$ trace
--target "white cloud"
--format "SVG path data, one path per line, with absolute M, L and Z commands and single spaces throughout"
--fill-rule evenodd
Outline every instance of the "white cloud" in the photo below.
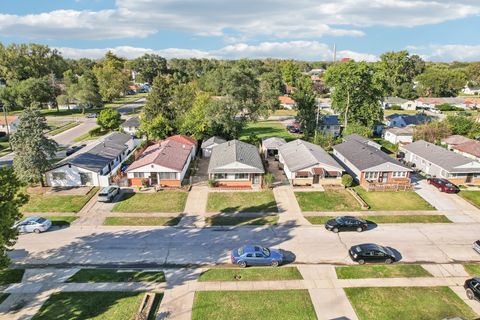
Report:
M 407 49 L 412 53 L 420 55 L 423 59 L 431 61 L 439 61 L 443 62 L 458 61 L 480 61 L 480 45 L 473 45 L 451 44 L 442 45 L 438 44 L 432 44 L 424 46 L 408 46 Z

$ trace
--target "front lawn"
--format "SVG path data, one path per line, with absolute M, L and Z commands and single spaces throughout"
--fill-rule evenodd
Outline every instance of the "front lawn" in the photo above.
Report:
M 349 266 L 335 267 L 336 273 L 338 279 L 352 279 L 375 278 L 383 278 L 418 277 L 432 277 L 432 275 L 420 265 L 413 265 L 400 264 L 396 265 L 371 265 Z
M 66 280 L 66 282 L 75 283 L 100 282 L 165 282 L 165 276 L 164 272 L 160 271 L 145 272 L 141 271 L 132 271 L 124 272 L 120 270 L 114 269 L 82 269 Z
M 479 207 L 480 209 L 480 191 L 474 191 L 462 190 L 457 194 L 463 198 L 477 207 Z
M 14 283 L 20 283 L 22 280 L 25 270 L 23 269 L 2 269 L 4 270 L 0 270 L 0 285 L 8 285 Z
M 52 130 L 47 133 L 51 136 L 54 136 L 64 132 L 77 126 L 81 123 L 79 122 L 70 122 L 66 124 L 56 128 Z
M 365 288 L 346 288 L 344 289 L 356 313 L 360 320 L 395 320 L 399 319 L 420 320 L 435 320 L 448 318 L 461 317 L 465 319 L 473 319 L 477 317 L 468 305 L 448 287 L 369 287 Z
M 66 227 L 69 226 L 74 221 L 80 218 L 79 216 L 42 216 L 45 218 L 51 221 L 52 221 L 52 226 Z
M 272 191 L 261 191 L 259 192 L 211 192 L 208 194 L 207 211 L 210 212 L 223 212 L 227 213 L 240 212 L 278 212 L 277 205 Z
M 376 223 L 440 223 L 452 223 L 445 215 L 378 215 L 374 215 L 370 216 L 366 215 L 357 217 L 359 218 Z M 325 224 L 327 220 L 335 218 L 334 216 L 308 216 L 304 217 L 312 224 Z
M 24 205 L 21 209 L 22 212 L 68 212 L 75 213 L 81 210 L 90 199 L 95 195 L 99 188 L 93 188 L 85 195 L 57 195 L 35 194 L 29 194 L 29 199 L 28 203 Z
M 104 221 L 103 225 L 110 226 L 174 226 L 178 224 L 181 218 L 179 217 L 107 217 Z
M 278 121 L 266 120 L 264 121 L 252 122 L 248 123 L 242 131 L 240 135 L 240 140 L 248 141 L 251 136 L 257 136 L 259 139 L 271 137 L 281 137 L 287 140 L 287 141 L 296 139 L 300 137 L 300 135 L 293 134 L 288 132 L 285 125 Z
M 371 211 L 403 211 L 426 210 L 436 210 L 432 206 L 417 194 L 412 191 L 384 192 L 368 192 L 360 187 L 354 188 L 357 192 L 369 206 Z
M 295 192 L 298 203 L 302 211 L 318 211 L 322 212 L 329 211 L 357 211 L 361 210 L 360 204 L 358 202 L 347 190 L 339 189 L 341 190 L 327 190 L 323 192 Z
M 53 293 L 47 301 L 42 306 L 39 311 L 33 318 L 33 320 L 59 320 L 63 319 L 76 320 L 90 319 L 91 320 L 132 320 L 136 314 L 145 293 L 137 292 L 121 292 L 113 291 L 111 292 L 59 292 Z
M 153 193 L 123 193 L 121 199 L 113 208 L 112 212 L 142 213 L 151 212 L 173 212 L 171 213 L 183 212 L 188 194 L 189 193 L 181 191 L 160 191 Z
M 283 267 L 279 268 L 216 268 L 207 270 L 201 274 L 198 281 L 264 281 L 287 280 L 302 280 L 303 278 L 296 267 Z
M 466 264 L 464 265 L 463 265 L 466 272 L 470 274 L 472 276 L 480 276 L 480 264 Z
M 195 295 L 192 313 L 192 320 L 203 320 L 207 319 L 224 320 L 236 320 L 251 319 L 274 320 L 282 319 L 299 320 L 317 319 L 315 311 L 309 295 L 308 290 L 272 290 L 270 291 L 197 291 Z
M 249 217 L 239 217 L 218 216 L 206 217 L 206 223 L 211 226 L 229 226 L 250 225 L 273 225 L 278 223 L 279 216 L 271 216 Z

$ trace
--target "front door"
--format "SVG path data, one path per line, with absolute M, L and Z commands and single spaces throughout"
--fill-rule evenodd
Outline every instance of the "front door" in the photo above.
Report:
M 158 185 L 158 173 L 151 173 L 150 178 L 150 184 L 153 186 Z
M 469 173 L 466 178 L 466 183 L 472 183 L 473 179 L 473 174 L 471 173 Z
M 318 184 L 319 182 L 320 176 L 316 174 L 314 175 L 313 176 L 313 184 Z

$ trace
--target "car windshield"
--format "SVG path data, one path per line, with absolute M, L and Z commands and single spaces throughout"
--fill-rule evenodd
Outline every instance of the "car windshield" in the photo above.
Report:
M 108 192 L 101 192 L 100 191 L 99 196 L 107 196 L 108 194 Z
M 238 254 L 241 255 L 245 254 L 244 253 L 244 248 L 242 247 L 241 246 L 238 250 Z
M 354 248 L 354 252 L 355 251 L 359 253 L 362 251 L 360 247 L 361 246 L 357 246 Z
M 267 248 L 262 248 L 262 251 L 265 256 L 268 257 L 270 256 L 270 250 Z
M 338 217 L 334 220 L 338 223 L 344 223 L 345 221 L 346 220 L 342 217 Z
M 38 223 L 42 223 L 46 221 L 46 219 L 44 218 L 39 218 L 35 221 Z
M 445 184 L 445 186 L 449 187 L 453 187 L 455 186 L 451 183 L 449 182 Z

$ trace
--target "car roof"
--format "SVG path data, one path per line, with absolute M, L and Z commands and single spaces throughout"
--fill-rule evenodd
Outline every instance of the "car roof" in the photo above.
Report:
M 36 217 L 37 216 L 33 217 L 28 217 L 23 220 L 25 222 L 29 221 L 28 222 L 32 221 L 36 222 L 39 218 L 40 220 L 40 217 Z
M 367 244 L 363 244 L 357 245 L 360 247 L 362 251 L 365 250 L 378 250 L 384 252 L 385 252 L 385 248 L 379 245 L 371 243 L 365 243 Z
M 254 252 L 261 251 L 262 246 L 254 245 L 245 245 L 243 248 L 245 253 L 250 252 Z

